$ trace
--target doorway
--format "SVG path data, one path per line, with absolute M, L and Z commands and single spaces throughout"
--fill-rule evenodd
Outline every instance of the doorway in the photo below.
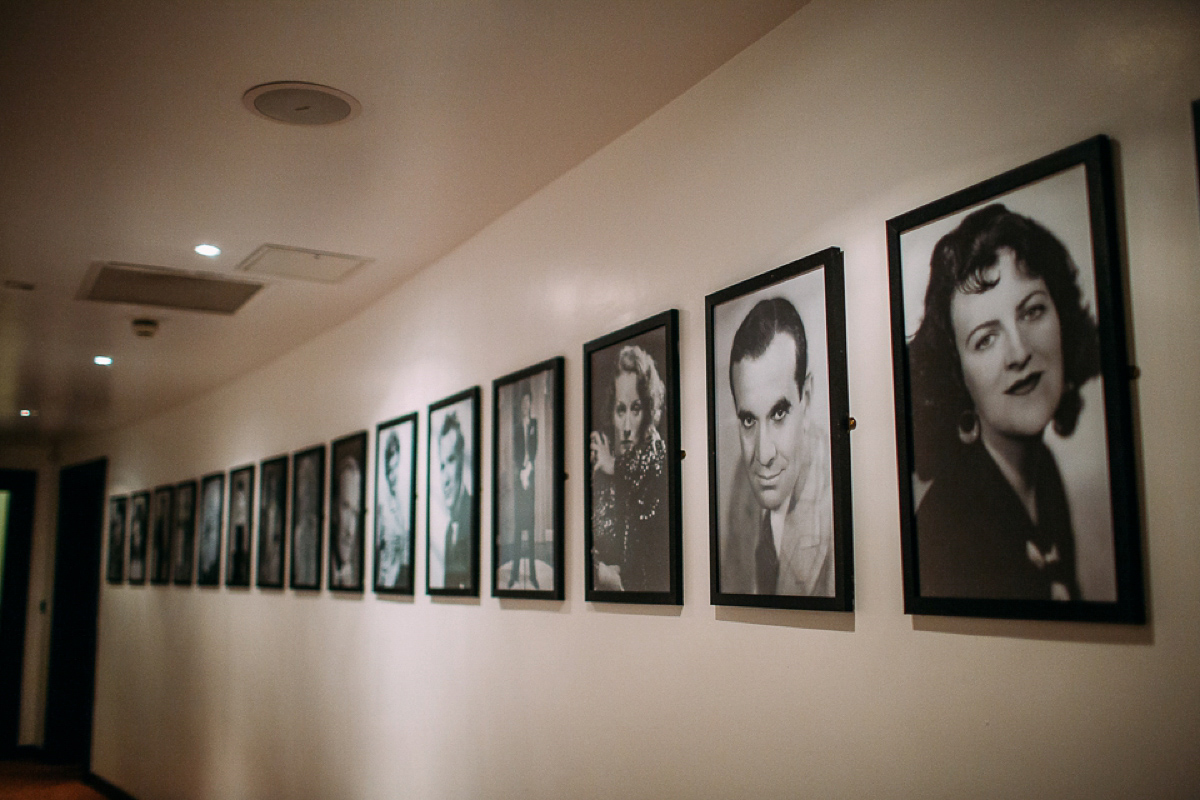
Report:
M 60 473 L 52 621 L 43 752 L 48 761 L 90 766 L 103 523 L 107 459 L 62 468 Z
M 36 485 L 36 471 L 0 469 L 0 493 L 4 509 L 0 521 L 0 753 L 11 756 L 18 743 L 31 548 Z

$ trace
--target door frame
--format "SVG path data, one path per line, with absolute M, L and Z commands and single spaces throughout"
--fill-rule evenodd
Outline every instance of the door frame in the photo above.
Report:
M 7 756 L 15 752 L 18 745 L 23 677 L 34 515 L 36 500 L 37 472 L 33 470 L 0 469 L 0 489 L 11 493 L 5 537 L 2 596 L 0 600 L 0 752 Z

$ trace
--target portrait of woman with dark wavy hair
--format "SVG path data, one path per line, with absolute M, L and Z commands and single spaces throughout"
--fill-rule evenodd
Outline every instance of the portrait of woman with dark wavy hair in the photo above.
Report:
M 1103 582 L 1081 583 L 1080 561 L 1111 563 L 1111 553 L 1092 553 L 1085 544 L 1105 538 L 1080 529 L 1082 519 L 1094 520 L 1095 513 L 1070 502 L 1066 479 L 1078 464 L 1064 463 L 1049 442 L 1069 442 L 1076 434 L 1082 413 L 1103 414 L 1103 401 L 1085 402 L 1083 388 L 1100 375 L 1099 337 L 1092 302 L 1080 288 L 1079 271 L 1065 244 L 1045 224 L 993 202 L 962 217 L 933 247 L 919 328 L 908 340 L 912 448 L 920 595 L 929 597 L 1070 601 L 1108 599 Z

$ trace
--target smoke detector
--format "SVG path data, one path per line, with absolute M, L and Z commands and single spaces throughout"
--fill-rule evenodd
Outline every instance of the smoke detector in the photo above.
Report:
M 242 99 L 245 107 L 254 114 L 278 122 L 295 125 L 327 125 L 351 119 L 361 113 L 361 105 L 354 97 L 340 90 L 319 84 L 304 82 L 272 82 L 253 87 L 245 92 Z
M 136 336 L 142 338 L 149 338 L 155 335 L 159 327 L 159 323 L 156 319 L 150 318 L 137 318 L 132 321 L 132 327 Z

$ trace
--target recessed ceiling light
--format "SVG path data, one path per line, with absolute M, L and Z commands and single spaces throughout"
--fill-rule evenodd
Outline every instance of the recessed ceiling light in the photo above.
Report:
M 107 366 L 111 365 L 113 363 L 113 359 L 109 356 L 102 355 L 98 355 L 94 357 L 94 362 L 96 365 Z
M 202 256 L 211 257 L 217 257 L 221 252 L 219 247 L 209 244 L 201 244 L 194 248 L 195 252 Z

